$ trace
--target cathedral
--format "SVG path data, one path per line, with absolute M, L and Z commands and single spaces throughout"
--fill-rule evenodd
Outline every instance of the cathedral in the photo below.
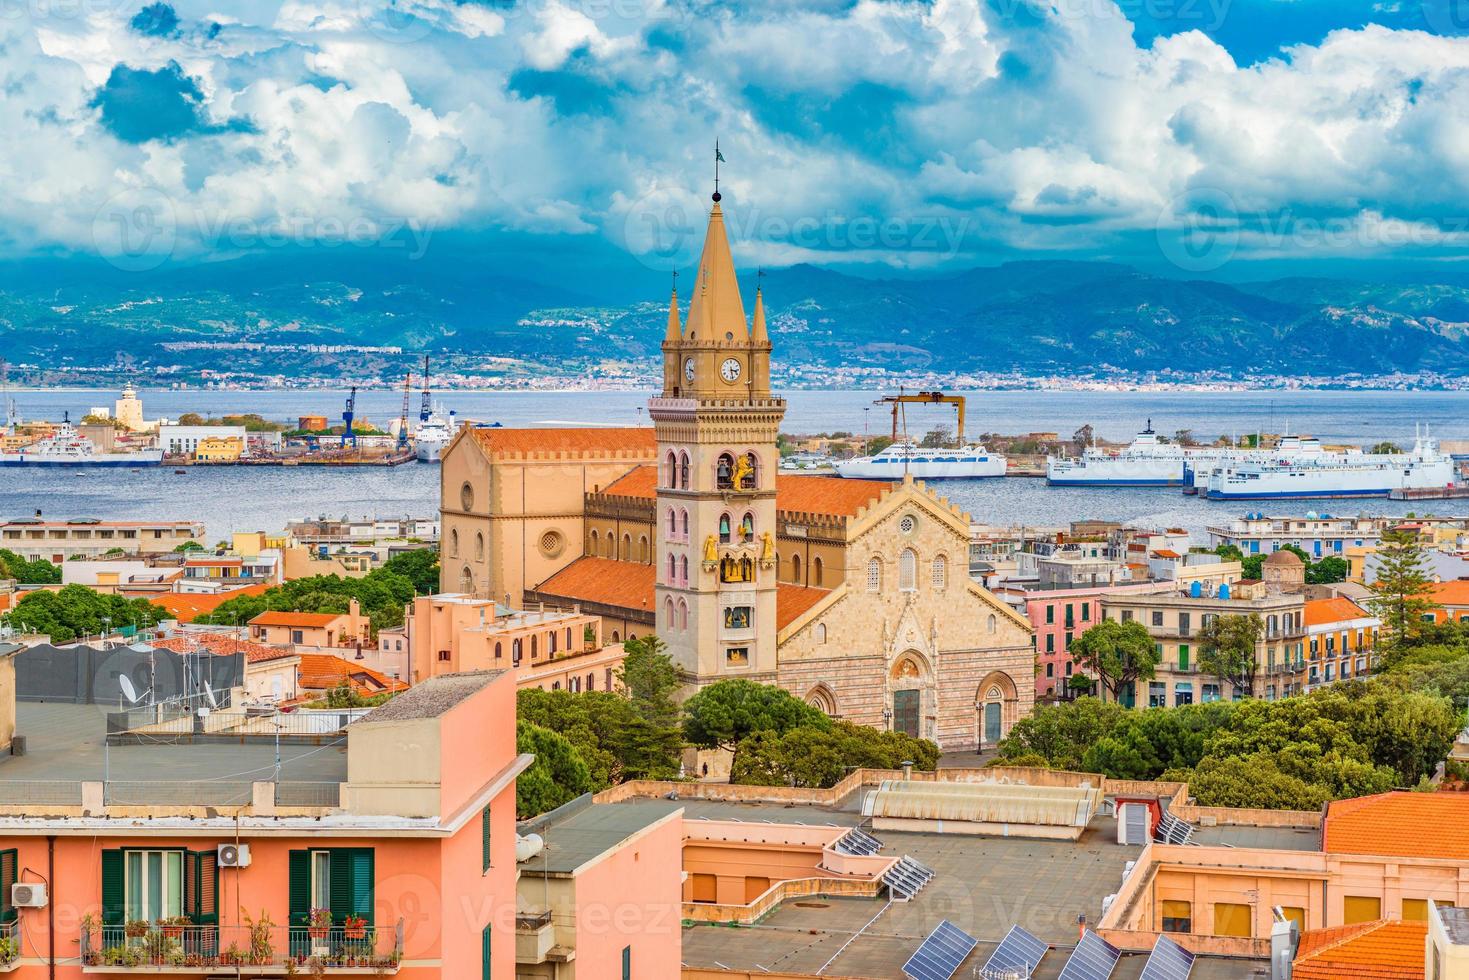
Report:
M 929 738 L 947 750 L 992 746 L 1033 706 L 1034 654 L 1029 623 L 968 576 L 969 517 L 921 484 L 779 474 L 776 441 L 786 402 L 770 390 L 772 346 L 759 287 L 747 318 L 716 192 L 685 318 L 673 293 L 662 347 L 663 389 L 648 402 L 653 427 L 518 429 L 464 426 L 444 454 L 442 469 L 442 590 L 494 598 L 514 607 L 543 602 L 599 614 L 612 641 L 654 633 L 665 642 L 690 691 L 716 680 L 735 676 L 781 686 L 834 717 Z

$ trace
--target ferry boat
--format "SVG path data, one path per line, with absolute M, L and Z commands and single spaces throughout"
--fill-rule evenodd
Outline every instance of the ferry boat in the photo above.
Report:
M 40 466 L 45 467 L 149 467 L 161 465 L 163 457 L 162 449 L 98 453 L 94 444 L 80 435 L 68 419 L 64 419 L 53 435 L 12 452 L 0 453 L 0 467 Z
M 1048 486 L 1182 486 L 1185 482 L 1185 469 L 1190 457 L 1202 465 L 1209 451 L 1187 449 L 1179 445 L 1162 442 L 1152 428 L 1150 419 L 1147 427 L 1136 435 L 1132 443 L 1122 450 L 1106 450 L 1088 446 L 1079 457 L 1048 457 L 1046 471 Z
M 456 430 L 456 417 L 454 412 L 449 412 L 446 418 L 440 407 L 436 407 L 422 416 L 414 437 L 416 460 L 425 463 L 439 463 L 442 451 L 453 438 Z
M 1230 500 L 1291 497 L 1386 497 L 1396 489 L 1440 489 L 1455 486 L 1456 468 L 1452 457 L 1441 452 L 1435 439 L 1419 435 L 1410 453 L 1385 454 L 1349 453 L 1299 461 L 1278 459 L 1244 462 L 1216 468 L 1208 479 L 1207 494 L 1209 499 Z
M 968 445 L 946 448 L 923 448 L 911 442 L 898 441 L 893 443 L 877 454 L 838 461 L 833 465 L 839 477 L 898 481 L 906 475 L 923 480 L 1004 477 L 1008 460 L 1005 456 L 987 451 L 983 445 Z
M 1317 460 L 1334 459 L 1343 460 L 1361 454 L 1358 450 L 1342 453 L 1326 454 L 1318 438 L 1284 434 L 1273 449 L 1229 448 L 1204 450 L 1186 458 L 1183 485 L 1184 493 L 1194 495 L 1207 495 L 1209 479 L 1215 470 L 1237 464 L 1265 461 L 1272 462 L 1303 463 Z

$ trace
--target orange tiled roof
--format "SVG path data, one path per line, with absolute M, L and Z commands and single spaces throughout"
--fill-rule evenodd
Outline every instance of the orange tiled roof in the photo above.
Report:
M 783 629 L 813 607 L 829 594 L 829 590 L 802 586 L 788 583 L 777 583 L 777 631 Z
M 1324 599 L 1306 600 L 1304 613 L 1306 626 L 1312 626 L 1354 620 L 1368 617 L 1369 613 L 1349 599 L 1342 597 L 1334 597 Z
M 216 633 L 202 633 L 168 638 L 149 642 L 152 647 L 180 653 L 193 652 L 201 648 L 213 654 L 225 656 L 243 653 L 250 664 L 295 656 L 295 651 L 285 647 L 273 647 Z
M 1152 553 L 1157 557 L 1171 560 L 1181 558 L 1180 554 L 1170 549 L 1160 549 Z
M 483 427 L 471 429 L 473 437 L 487 452 L 512 454 L 538 452 L 610 453 L 621 452 L 647 453 L 651 457 L 656 451 L 656 440 L 653 427 L 495 428 Z
M 655 465 L 642 465 L 634 468 L 604 488 L 603 493 L 611 495 L 647 499 L 655 499 L 658 473 Z
M 268 587 L 263 584 L 211 594 L 195 593 L 171 593 L 148 597 L 150 602 L 161 607 L 181 623 L 192 623 L 201 615 L 215 611 L 223 602 L 243 596 L 263 594 Z
M 408 689 L 408 684 L 389 677 L 373 669 L 338 656 L 327 654 L 302 654 L 298 672 L 301 687 L 316 690 L 330 689 L 346 682 L 358 693 L 368 695 L 391 691 L 395 692 Z
M 1378 921 L 1310 931 L 1303 934 L 1293 966 L 1294 980 L 1423 980 L 1425 973 L 1425 946 L 1427 922 Z
M 346 618 L 347 614 L 321 614 L 281 611 L 268 611 L 258 615 L 249 621 L 249 625 L 257 626 L 304 627 L 324 627 L 332 625 L 340 619 Z
M 1333 802 L 1328 807 L 1324 828 L 1323 851 L 1330 853 L 1350 853 L 1469 861 L 1469 794 L 1444 792 L 1430 793 L 1399 791 Z
M 534 591 L 588 603 L 593 603 L 627 609 L 651 611 L 654 607 L 655 571 L 652 565 L 599 557 L 581 557 L 545 581 Z
M 1430 593 L 1434 602 L 1446 606 L 1469 606 L 1469 580 L 1460 579 L 1432 584 Z
M 859 510 L 877 501 L 885 491 L 892 489 L 896 484 L 884 481 L 848 479 L 837 477 L 805 475 L 777 475 L 777 509 L 787 512 L 855 516 Z

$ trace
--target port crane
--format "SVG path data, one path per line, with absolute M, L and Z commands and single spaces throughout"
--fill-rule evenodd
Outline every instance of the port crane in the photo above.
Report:
M 892 404 L 892 441 L 899 442 L 899 416 L 903 406 L 909 404 L 951 404 L 955 406 L 957 417 L 956 439 L 959 446 L 965 445 L 965 398 L 960 395 L 951 395 L 938 391 L 921 391 L 914 394 L 901 393 L 895 396 L 886 396 L 878 400 L 875 404 Z
M 397 447 L 400 451 L 407 449 L 409 441 L 408 418 L 410 403 L 412 376 L 410 371 L 405 377 L 403 392 L 402 410 L 400 417 L 400 425 L 397 437 Z
M 419 418 L 421 422 L 427 422 L 432 412 L 429 367 L 429 355 L 424 355 L 423 384 Z
M 358 446 L 356 434 L 354 430 L 353 423 L 355 412 L 355 400 L 358 388 L 353 386 L 346 401 L 342 417 L 345 425 L 341 439 L 340 447 L 345 448 L 349 440 L 354 450 Z

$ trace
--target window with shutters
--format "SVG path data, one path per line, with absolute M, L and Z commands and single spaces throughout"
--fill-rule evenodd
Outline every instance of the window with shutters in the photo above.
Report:
M 124 921 L 154 921 L 183 915 L 183 852 L 174 850 L 130 850 L 126 852 L 124 866 Z
M 19 914 L 11 903 L 12 887 L 18 880 L 18 850 L 13 849 L 0 850 L 0 923 L 14 922 Z
M 330 911 L 333 924 L 339 926 L 350 915 L 361 917 L 370 925 L 374 922 L 374 852 L 372 848 L 332 848 L 328 849 L 294 850 L 289 853 L 289 917 L 291 926 L 306 926 L 312 908 L 324 908 Z
M 192 851 L 172 849 L 109 849 L 101 852 L 102 894 L 102 924 L 106 927 L 121 927 L 130 921 L 156 921 L 161 918 L 185 915 L 196 926 L 218 925 L 218 886 L 216 850 Z M 209 948 L 210 939 L 200 936 L 201 950 Z M 104 934 L 104 943 L 113 941 Z
M 492 955 L 491 925 L 487 924 L 482 931 L 482 980 L 491 980 L 492 974 Z
M 483 809 L 481 814 L 482 832 L 482 873 L 487 873 L 491 866 L 491 807 L 487 804 Z

